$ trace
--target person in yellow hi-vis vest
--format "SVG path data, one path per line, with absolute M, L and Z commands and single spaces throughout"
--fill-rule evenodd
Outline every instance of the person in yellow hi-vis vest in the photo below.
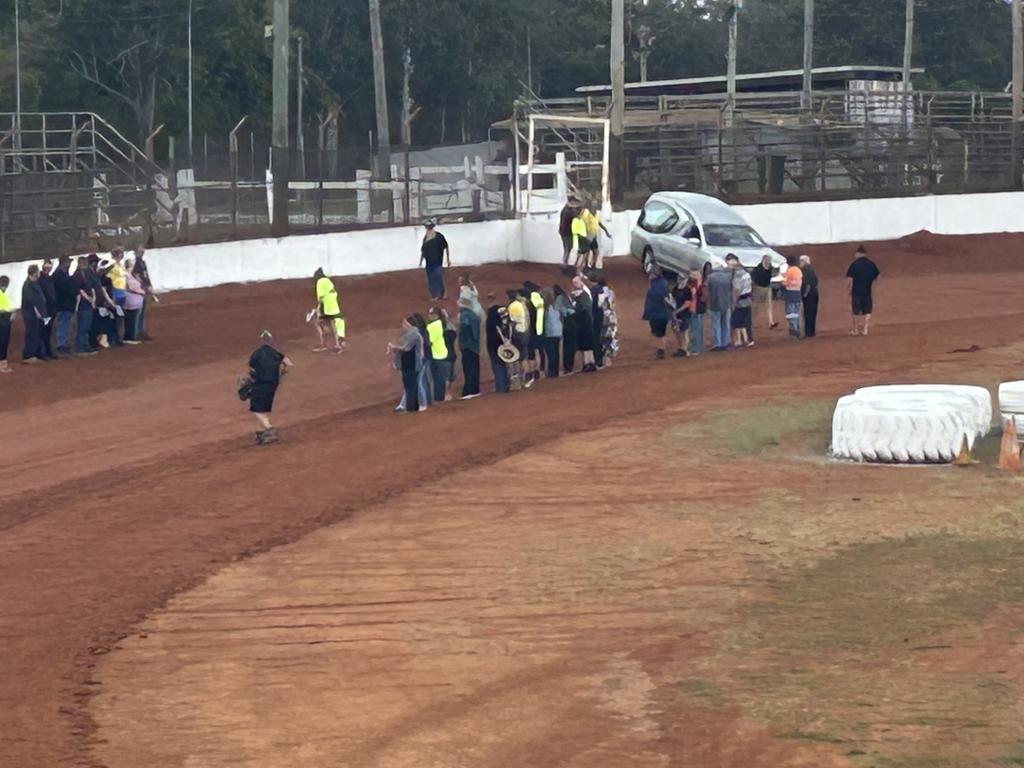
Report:
M 340 303 L 338 293 L 331 279 L 326 277 L 322 268 L 318 268 L 314 274 L 317 306 L 314 311 L 317 318 L 320 344 L 313 352 L 322 352 L 328 349 L 325 342 L 325 332 L 330 334 L 333 339 L 333 352 L 340 353 L 345 345 L 346 331 L 346 323 L 340 309 Z M 313 313 L 309 313 L 312 320 Z
M 591 250 L 591 246 L 586 223 L 582 213 L 587 210 L 584 206 L 572 221 L 571 227 L 573 247 L 577 254 L 575 264 L 577 273 L 580 273 L 585 265 L 587 257 Z
M 432 306 L 430 310 L 426 328 L 429 343 L 430 361 L 430 369 L 433 385 L 433 399 L 437 404 L 453 399 L 448 392 L 451 366 L 448 347 L 445 338 L 445 325 L 440 307 Z
M 523 286 L 529 302 L 529 313 L 533 324 L 528 345 L 527 356 L 524 362 L 525 386 L 530 387 L 540 379 L 540 372 L 543 367 L 544 357 L 545 302 L 541 292 L 541 288 L 535 283 L 531 281 L 526 281 Z
M 599 239 L 600 231 L 604 231 L 609 240 L 612 236 L 601 220 L 598 207 L 597 201 L 592 199 L 589 204 L 581 209 L 580 217 L 587 229 L 587 237 L 591 248 L 586 254 L 586 268 L 591 269 L 602 269 L 603 263 L 599 249 Z

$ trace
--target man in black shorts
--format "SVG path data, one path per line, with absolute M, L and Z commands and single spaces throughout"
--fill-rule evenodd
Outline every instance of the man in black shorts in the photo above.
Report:
M 652 336 L 656 339 L 657 346 L 655 354 L 656 359 L 664 359 L 667 330 L 674 308 L 671 302 L 671 297 L 667 283 L 658 269 L 653 269 L 649 276 L 650 283 L 645 298 L 643 319 L 649 323 Z
M 855 257 L 848 269 L 847 274 L 852 306 L 852 320 L 851 335 L 868 335 L 873 307 L 872 287 L 875 281 L 881 274 L 877 266 L 868 258 L 864 247 L 860 246 L 855 253 Z
M 579 200 L 574 196 L 570 196 L 567 203 L 561 210 L 559 220 L 559 233 L 563 247 L 563 254 L 562 265 L 563 271 L 568 269 L 568 260 L 573 247 L 572 221 L 578 216 L 580 204 Z
M 253 352 L 249 360 L 249 375 L 252 381 L 250 400 L 250 409 L 260 424 L 261 430 L 256 433 L 257 444 L 263 445 L 275 442 L 280 438 L 270 422 L 270 417 L 276 392 L 280 382 L 280 378 L 294 364 L 290 359 L 271 345 L 273 338 L 269 331 L 263 331 L 260 336 L 261 346 Z

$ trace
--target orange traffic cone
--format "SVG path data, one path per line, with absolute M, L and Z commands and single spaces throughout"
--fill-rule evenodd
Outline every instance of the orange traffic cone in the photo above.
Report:
M 971 466 L 976 463 L 972 457 L 967 437 L 963 437 L 960 450 L 954 461 L 954 465 L 962 467 L 967 466 Z
M 1018 434 L 1015 417 L 1013 417 L 1004 426 L 1001 444 L 999 465 L 1001 470 L 1019 473 L 1021 470 L 1020 446 L 1018 440 Z

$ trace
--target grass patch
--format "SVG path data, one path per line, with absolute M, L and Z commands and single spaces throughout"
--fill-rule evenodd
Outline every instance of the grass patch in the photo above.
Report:
M 797 730 L 795 731 L 782 734 L 781 738 L 793 740 L 805 740 L 824 743 L 839 744 L 844 743 L 844 740 L 830 733 Z
M 948 534 L 856 545 L 797 574 L 794 578 L 776 588 L 776 600 L 753 607 L 758 624 L 766 624 L 770 635 L 794 650 L 866 649 L 911 644 L 965 623 L 979 621 L 1000 605 L 1024 603 L 1024 542 L 1009 539 L 965 540 Z
M 718 708 L 724 705 L 724 696 L 719 684 L 711 680 L 696 678 L 686 680 L 681 683 L 682 688 L 687 695 L 700 700 L 712 707 Z
M 709 438 L 721 452 L 734 457 L 753 456 L 768 448 L 779 445 L 785 437 L 798 433 L 819 432 L 825 437 L 829 434 L 834 403 L 827 399 L 793 399 L 774 404 L 752 408 L 726 410 L 708 416 L 701 424 L 701 432 Z

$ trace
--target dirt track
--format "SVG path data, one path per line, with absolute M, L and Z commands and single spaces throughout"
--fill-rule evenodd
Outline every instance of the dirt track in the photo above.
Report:
M 797 346 L 772 338 L 750 352 L 659 363 L 649 360 L 650 344 L 638 319 L 643 280 L 633 263 L 617 263 L 608 272 L 619 295 L 625 353 L 615 368 L 594 376 L 551 382 L 530 393 L 449 405 L 420 416 L 397 416 L 390 411 L 397 387 L 382 350 L 400 316 L 421 306 L 421 276 L 415 273 L 340 282 L 353 334 L 351 352 L 337 360 L 307 354 L 308 330 L 300 320 L 308 306 L 307 285 L 240 286 L 169 296 L 152 320 L 157 344 L 85 360 L 20 371 L 0 383 L 5 432 L 11 440 L 0 474 L 0 627 L 8 672 L 0 682 L 0 751 L 7 766 L 89 765 L 100 759 L 127 766 L 123 745 L 99 743 L 89 703 L 96 690 L 95 664 L 157 608 L 236 560 L 354 516 L 362 527 L 361 549 L 392 548 L 387 502 L 406 493 L 423 504 L 423 482 L 462 483 L 473 469 L 634 414 L 646 416 L 684 401 L 692 414 L 711 404 L 750 405 L 765 399 L 764 383 L 785 381 L 791 392 L 837 394 L 849 384 L 903 378 L 914 364 L 971 358 L 946 356 L 957 348 L 1001 346 L 1017 341 L 1023 315 L 1014 300 L 1024 287 L 1016 262 L 1024 237 L 943 239 L 923 237 L 872 249 L 886 277 L 878 293 L 878 336 L 849 340 L 839 279 L 851 249 L 814 249 L 824 284 L 823 338 Z M 250 425 L 230 387 L 256 331 L 271 326 L 300 365 L 279 401 L 285 443 L 264 452 L 246 446 Z M 523 752 L 493 758 L 492 764 L 569 764 L 575 745 L 610 727 L 605 719 L 580 717 L 579 739 L 554 750 L 548 737 L 524 738 Z M 475 276 L 485 291 L 545 275 L 545 269 L 516 266 L 481 269 Z M 713 744 L 730 739 L 710 726 L 696 765 L 717 765 Z M 442 524 L 469 513 L 449 503 L 426 511 Z M 431 527 L 421 521 L 407 530 L 407 542 L 429 547 Z M 104 738 L 119 731 L 109 701 L 103 704 Z M 516 684 L 528 691 L 550 672 L 542 665 Z M 492 506 L 502 497 L 488 485 L 475 502 Z M 530 467 L 545 487 L 559 482 Z M 581 505 L 583 519 L 601 512 Z M 540 686 L 536 695 L 558 695 Z M 1013 351 L 1007 367 L 1021 362 Z

